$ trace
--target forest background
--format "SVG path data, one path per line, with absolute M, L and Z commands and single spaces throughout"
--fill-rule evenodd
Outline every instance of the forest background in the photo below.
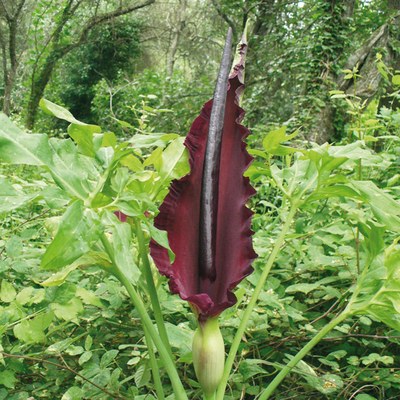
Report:
M 67 122 L 50 116 L 39 107 L 43 97 L 70 110 L 76 119 L 114 133 L 120 141 L 140 133 L 139 147 L 144 153 L 155 146 L 166 146 L 169 135 L 185 136 L 204 102 L 212 95 L 226 31 L 230 25 L 237 43 L 248 20 L 249 49 L 246 67 L 246 88 L 242 106 L 246 111 L 245 124 L 253 131 L 249 143 L 253 149 L 269 149 L 263 139 L 271 132 L 297 132 L 297 147 L 307 147 L 311 142 L 348 144 L 362 138 L 373 156 L 358 177 L 370 180 L 399 200 L 399 170 L 400 4 L 396 0 L 318 0 L 300 1 L 278 0 L 176 0 L 166 1 L 88 0 L 0 0 L 0 107 L 23 129 L 66 138 Z M 56 211 L 40 200 L 23 208 L 3 210 L 0 225 L 0 335 L 0 399 L 21 400 L 31 398 L 64 399 L 154 398 L 148 359 L 138 324 L 132 328 L 131 319 L 137 318 L 119 284 L 110 277 L 98 278 L 99 271 L 77 270 L 60 286 L 40 286 L 46 275 L 36 268 L 50 235 L 42 223 Z M 230 399 L 253 398 L 274 372 L 276 366 L 307 341 L 315 323 L 320 324 L 340 305 L 359 262 L 358 246 L 363 237 L 361 209 L 350 213 L 351 203 L 338 202 L 328 207 L 326 203 L 304 211 L 293 228 L 291 245 L 286 245 L 277 261 L 277 268 L 257 309 L 230 385 Z M 327 338 L 284 384 L 276 399 L 398 399 L 400 391 L 399 355 L 400 333 L 364 315 L 360 320 L 348 321 Z M 253 200 L 255 240 L 259 269 L 268 252 L 269 234 L 279 228 L 274 218 L 281 201 L 262 175 L 261 161 L 257 158 L 248 173 L 259 193 Z M 189 365 L 192 321 L 187 322 L 187 309 L 167 292 L 163 279 L 159 291 L 169 322 L 169 333 L 180 358 L 182 373 L 196 398 L 198 388 Z M 28 168 L 1 166 L 0 184 L 10 175 L 17 186 L 41 185 L 42 175 Z M 239 308 L 258 279 L 256 274 L 238 289 Z M 225 327 L 228 344 L 238 321 L 234 309 Z M 399 232 L 395 221 L 389 231 Z M 323 220 L 330 217 L 330 225 L 323 227 Z

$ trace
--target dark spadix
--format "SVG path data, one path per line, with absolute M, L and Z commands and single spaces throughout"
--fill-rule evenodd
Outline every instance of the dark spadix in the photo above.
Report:
M 245 205 L 254 190 L 243 174 L 252 160 L 246 149 L 244 141 L 249 132 L 240 122 L 245 112 L 239 107 L 239 99 L 243 89 L 244 63 L 247 44 L 244 36 L 238 46 L 235 64 L 229 75 L 229 66 L 231 62 L 231 32 L 228 33 L 213 100 L 205 104 L 200 114 L 193 123 L 185 142 L 188 150 L 191 170 L 189 174 L 181 179 L 173 182 L 156 218 L 155 223 L 156 227 L 167 231 L 170 246 L 175 254 L 175 261 L 171 264 L 167 250 L 155 242 L 151 242 L 151 254 L 160 272 L 168 277 L 171 291 L 180 295 L 182 299 L 189 301 L 202 323 L 217 315 L 236 302 L 236 298 L 232 292 L 233 288 L 246 276 L 252 272 L 251 264 L 256 256 L 252 246 L 250 225 L 252 213 Z

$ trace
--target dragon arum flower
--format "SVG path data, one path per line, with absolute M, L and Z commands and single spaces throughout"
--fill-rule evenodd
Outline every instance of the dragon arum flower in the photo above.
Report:
M 167 249 L 151 241 L 151 254 L 160 273 L 168 277 L 171 291 L 189 302 L 199 321 L 193 344 L 193 357 L 196 374 L 205 393 L 209 395 L 215 391 L 222 375 L 224 363 L 224 344 L 218 325 L 217 316 L 225 309 L 235 304 L 236 298 L 232 291 L 241 280 L 252 272 L 251 263 L 256 258 L 251 239 L 251 212 L 245 205 L 254 191 L 244 173 L 252 160 L 246 149 L 244 140 L 250 132 L 240 123 L 245 113 L 238 103 L 244 87 L 244 64 L 247 45 L 244 35 L 238 46 L 233 68 L 230 73 L 232 33 L 229 29 L 213 99 L 204 105 L 200 115 L 195 120 L 185 141 L 185 145 L 189 151 L 190 173 L 179 180 L 173 182 L 155 220 L 156 227 L 167 232 L 170 246 L 176 257 L 171 263 Z

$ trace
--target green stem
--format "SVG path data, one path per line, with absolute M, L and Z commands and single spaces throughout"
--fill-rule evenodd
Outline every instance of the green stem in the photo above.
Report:
M 144 326 L 148 331 L 153 341 L 159 352 L 167 372 L 170 378 L 175 395 L 177 400 L 188 400 L 188 398 L 182 384 L 175 366 L 174 362 L 165 346 L 146 311 L 144 304 L 128 279 L 120 272 L 117 277 L 125 287 L 141 319 Z
M 106 250 L 113 264 L 110 270 L 125 287 L 140 318 L 145 328 L 148 332 L 160 355 L 170 379 L 175 394 L 176 400 L 189 400 L 184 389 L 173 360 L 170 355 L 153 324 L 140 297 L 129 280 L 119 269 L 116 264 L 113 250 L 105 234 L 102 234 L 101 239 L 102 243 Z
M 282 369 L 279 373 L 267 387 L 262 393 L 258 400 L 265 400 L 269 399 L 272 394 L 282 381 L 292 370 L 313 348 L 320 340 L 334 328 L 349 316 L 352 313 L 348 311 L 345 311 L 333 319 L 326 325 L 304 346 Z
M 170 345 L 164 321 L 161 309 L 156 287 L 154 281 L 152 272 L 147 253 L 147 248 L 145 242 L 143 233 L 140 221 L 137 220 L 135 224 L 136 224 L 136 231 L 140 255 L 142 261 L 143 271 L 146 281 L 154 315 L 157 326 L 161 339 L 163 342 L 170 355 L 171 359 L 174 359 Z
M 157 361 L 155 354 L 151 337 L 149 333 L 145 327 L 143 327 L 144 334 L 148 350 L 151 369 L 152 374 L 156 392 L 158 400 L 164 400 L 165 396 L 159 372 Z
M 210 395 L 204 394 L 203 396 L 204 400 L 214 400 L 216 399 L 215 394 L 216 393 L 214 393 Z
M 264 287 L 265 282 L 276 258 L 285 240 L 286 235 L 289 230 L 294 217 L 298 208 L 298 203 L 293 203 L 285 222 L 264 268 L 260 278 L 251 298 L 244 312 L 239 326 L 234 338 L 225 364 L 224 373 L 216 395 L 216 400 L 223 400 L 227 384 L 236 355 L 248 322 L 261 291 Z

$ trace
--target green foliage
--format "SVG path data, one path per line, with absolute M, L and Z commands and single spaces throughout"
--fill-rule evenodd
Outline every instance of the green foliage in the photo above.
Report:
M 134 398 L 153 393 L 154 387 L 149 360 L 137 311 L 127 305 L 126 292 L 112 275 L 114 267 L 148 297 L 148 290 L 143 274 L 136 235 L 129 225 L 118 221 L 113 212 L 119 210 L 139 223 L 146 235 L 166 246 L 166 237 L 152 226 L 152 218 L 171 180 L 187 173 L 187 160 L 181 137 L 175 134 L 156 134 L 150 121 L 131 121 L 141 126 L 127 143 L 119 143 L 113 133 L 102 133 L 98 126 L 82 124 L 65 109 L 43 99 L 42 108 L 70 123 L 68 130 L 71 139 L 50 139 L 44 134 L 25 134 L 3 117 L 0 132 L 2 161 L 33 165 L 18 178 L 15 173 L 0 181 L 4 190 L 2 250 L 0 295 L 3 359 L 0 380 L 5 395 L 11 398 L 24 390 L 34 391 L 44 398 L 67 397 L 87 399 Z M 222 323 L 222 333 L 228 350 L 239 321 L 238 312 L 245 304 L 258 282 L 275 237 L 291 206 L 300 207 L 296 221 L 288 236 L 249 322 L 245 342 L 241 346 L 240 364 L 230 380 L 231 394 L 226 398 L 237 399 L 244 390 L 248 396 L 256 396 L 281 366 L 293 358 L 299 348 L 332 319 L 332 315 L 344 309 L 351 311 L 350 316 L 314 348 L 313 355 L 302 360 L 276 393 L 279 398 L 295 395 L 300 398 L 344 399 L 354 394 L 377 398 L 395 396 L 400 388 L 400 378 L 390 372 L 398 360 L 397 318 L 398 244 L 388 245 L 398 230 L 400 213 L 398 184 L 385 177 L 397 161 L 391 154 L 391 138 L 384 137 L 384 151 L 376 153 L 362 140 L 347 144 L 316 146 L 304 150 L 295 141 L 297 132 L 289 134 L 284 127 L 268 132 L 262 142 L 264 148 L 251 151 L 258 158 L 246 173 L 260 189 L 253 201 L 257 213 L 254 218 L 255 244 L 259 257 L 255 264 L 255 272 L 236 291 L 239 302 L 235 308 L 226 311 Z M 184 305 L 169 294 L 162 278 L 157 288 L 173 350 L 179 357 L 180 375 L 189 377 L 185 383 L 190 398 L 201 398 L 193 370 L 187 365 L 191 360 L 189 343 L 195 326 Z M 164 391 L 172 393 L 170 384 L 162 372 Z M 364 383 L 372 381 L 375 385 L 363 389 Z M 362 160 L 362 181 L 357 170 Z M 38 379 L 28 377 L 42 370 Z
M 94 120 L 92 115 L 91 104 L 95 95 L 95 87 L 100 80 L 104 79 L 111 84 L 119 75 L 132 72 L 132 66 L 137 60 L 140 54 L 140 23 L 135 20 L 125 18 L 112 21 L 108 24 L 95 27 L 88 35 L 87 43 L 79 47 L 68 56 L 59 68 L 59 78 L 53 83 L 52 96 L 66 105 L 77 118 L 89 121 Z
M 368 103 L 354 93 L 331 91 L 345 61 L 393 13 L 384 1 L 356 2 L 354 17 L 343 24 L 344 3 L 310 2 L 268 3 L 248 1 L 246 5 L 220 0 L 221 11 L 240 25 L 249 14 L 255 18 L 255 35 L 250 41 L 249 85 L 244 100 L 247 122 L 255 129 L 250 139 L 255 160 L 246 173 L 258 190 L 252 201 L 254 242 L 259 257 L 254 264 L 255 272 L 235 291 L 239 304 L 223 313 L 221 329 L 228 352 L 241 319 L 292 206 L 298 207 L 295 220 L 278 255 L 243 336 L 225 399 L 256 398 L 280 370 L 319 332 L 345 311 L 347 316 L 298 363 L 274 394 L 276 399 L 396 400 L 400 391 L 399 356 L 399 246 L 397 240 L 400 228 L 399 73 L 386 66 L 378 55 L 376 65 L 389 93 Z M 189 172 L 182 136 L 212 91 L 211 71 L 205 71 L 217 57 L 212 55 L 219 39 L 210 40 L 206 21 L 204 32 L 187 25 L 188 38 L 181 46 L 173 77 L 165 78 L 163 60 L 167 50 L 153 49 L 157 62 L 150 66 L 144 58 L 145 45 L 139 46 L 139 31 L 148 32 L 132 19 L 98 28 L 91 33 L 87 44 L 64 59 L 47 93 L 70 107 L 72 113 L 43 98 L 41 108 L 62 121 L 58 126 L 46 115 L 36 131 L 46 133 L 48 125 L 61 127 L 56 138 L 42 134 L 26 134 L 1 114 L 0 118 L 0 399 L 157 399 L 150 352 L 138 309 L 130 305 L 127 293 L 115 276 L 122 273 L 141 294 L 150 316 L 155 319 L 136 228 L 140 227 L 146 245 L 151 238 L 167 247 L 167 236 L 153 226 L 153 219 L 171 181 Z M 191 364 L 190 344 L 197 322 L 184 303 L 168 292 L 165 280 L 152 271 L 176 364 L 190 400 L 202 398 Z M 35 62 L 36 41 L 45 43 L 52 13 L 60 18 L 56 5 L 40 0 L 33 16 L 34 36 L 30 36 L 26 75 Z M 302 142 L 327 106 L 333 107 L 332 126 L 343 142 L 321 146 Z M 162 362 L 158 363 L 166 399 L 176 398 Z M 358 66 L 343 72 L 350 83 L 359 80 Z M 76 19 L 62 31 L 66 44 L 77 27 Z M 113 212 L 123 211 L 131 224 L 121 223 Z M 215 10 L 207 7 L 211 22 L 217 18 Z M 21 102 L 25 91 L 19 87 L 15 98 Z M 79 122 L 80 117 L 104 127 Z M 213 24 L 212 32 L 226 29 Z M 140 20 L 152 20 L 151 12 Z M 390 42 L 394 54 L 398 44 Z M 157 40 L 168 40 L 163 33 Z
M 187 158 L 181 139 L 175 136 L 162 139 L 163 146 L 151 152 L 136 150 L 101 133 L 99 127 L 81 123 L 66 110 L 44 99 L 41 104 L 45 110 L 72 123 L 67 130 L 73 139 L 50 139 L 44 134 L 26 135 L 17 128 L 3 115 L 0 133 L 2 162 L 9 162 L 8 155 L 14 154 L 16 163 L 36 166 L 45 179 L 32 196 L 29 192 L 29 183 L 20 181 L 20 195 L 12 181 L 2 179 L 2 185 L 7 190 L 3 212 L 24 208 L 35 196 L 51 217 L 47 222 L 49 234 L 41 230 L 41 239 L 36 247 L 32 280 L 27 282 L 23 277 L 28 267 L 12 266 L 11 260 L 18 257 L 28 261 L 29 236 L 25 241 L 18 235 L 4 236 L 3 243 L 7 256 L 2 268 L 8 278 L 1 279 L 0 298 L 2 309 L 2 332 L 5 366 L 1 382 L 6 389 L 14 389 L 17 379 L 14 374 L 19 373 L 22 386 L 37 391 L 43 396 L 50 398 L 74 395 L 89 399 L 104 398 L 105 393 L 116 394 L 122 390 L 124 396 L 133 396 L 150 382 L 148 354 L 136 352 L 144 334 L 141 329 L 135 330 L 133 350 L 126 342 L 119 343 L 121 323 L 129 328 L 124 338 L 131 338 L 129 319 L 138 317 L 119 314 L 126 295 L 113 277 L 107 277 L 109 273 L 122 274 L 146 293 L 147 289 L 137 265 L 137 243 L 129 225 L 120 223 L 113 212 L 119 210 L 138 219 L 142 225 L 142 229 L 152 234 L 155 240 L 165 243 L 165 236 L 153 227 L 145 213 L 153 214 L 156 209 L 154 201 L 163 197 L 171 180 L 187 172 Z M 49 379 L 61 368 L 58 384 L 51 390 L 39 380 L 27 385 L 21 374 L 29 369 L 33 362 L 33 370 L 43 367 L 53 370 L 46 375 Z M 80 376 L 80 384 L 65 385 L 64 380 L 73 374 Z M 114 361 L 121 351 L 112 347 L 121 345 L 124 368 L 119 367 Z M 109 319 L 116 328 L 106 333 L 99 329 Z M 79 326 L 76 335 L 66 339 L 65 332 Z M 136 382 L 137 388 L 120 386 L 132 379 Z M 16 347 L 10 344 L 16 340 L 21 344 Z M 101 275 L 96 267 L 100 267 L 106 272 Z M 43 270 L 53 271 L 53 275 L 45 274 Z M 29 349 L 29 356 L 19 356 Z M 64 357 L 71 357 L 72 367 Z M 91 349 L 94 337 L 97 348 Z M 129 358 L 130 350 L 138 355 Z M 41 241 L 47 242 L 51 243 L 44 248 Z M 184 344 L 180 341 L 175 341 L 178 347 Z M 34 225 L 43 223 L 41 217 Z M 16 362 L 19 368 L 11 367 Z M 147 145 L 152 146 L 151 138 Z M 41 270 L 38 264 L 41 258 Z
M 204 103 L 211 96 L 213 82 L 205 75 L 194 79 L 186 77 L 182 72 L 178 71 L 170 78 L 166 77 L 164 73 L 157 72 L 150 70 L 146 70 L 130 81 L 122 80 L 115 85 L 110 85 L 104 80 L 100 81 L 96 88 L 96 93 L 93 103 L 93 111 L 96 118 L 103 126 L 125 134 L 132 132 L 132 127 L 140 133 L 144 129 L 164 133 L 178 133 L 182 135 L 187 133 L 193 120 L 193 115 L 196 115 Z M 194 81 L 198 82 L 194 90 Z

